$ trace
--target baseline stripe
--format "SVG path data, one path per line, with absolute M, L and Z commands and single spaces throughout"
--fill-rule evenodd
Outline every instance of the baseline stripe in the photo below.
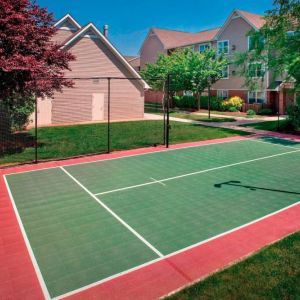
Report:
M 65 171 L 64 167 L 60 167 L 61 170 L 66 174 L 84 190 L 97 202 L 106 210 L 116 219 L 131 232 L 146 245 L 154 252 L 160 257 L 164 257 L 164 255 L 158 250 L 149 242 L 141 235 L 128 224 L 114 212 L 105 204 L 92 193 L 83 185 L 73 176 L 66 170 Z
M 212 168 L 184 174 L 176 176 L 163 179 L 155 180 L 157 181 L 152 181 L 141 184 L 126 187 L 112 190 L 98 193 L 94 194 L 96 196 L 108 194 L 121 191 L 137 188 L 144 186 L 161 183 L 168 181 L 185 177 L 191 176 L 208 172 L 218 170 L 235 166 L 249 163 L 262 160 L 268 159 L 293 153 L 300 152 L 300 149 L 296 148 L 294 148 L 299 150 L 297 150 L 281 153 L 263 157 L 254 159 L 226 165 L 221 166 Z

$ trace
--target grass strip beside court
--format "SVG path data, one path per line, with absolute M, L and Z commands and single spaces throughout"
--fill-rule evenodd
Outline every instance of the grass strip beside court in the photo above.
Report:
M 281 209 L 299 201 L 299 196 L 296 165 L 300 162 L 300 144 L 273 139 L 266 139 L 262 143 L 249 140 L 199 147 L 194 147 L 83 164 L 17 174 L 8 175 L 7 180 L 32 248 L 48 289 L 52 297 L 60 295 L 156 259 L 160 257 L 185 248 Z M 116 189 L 149 182 L 154 184 L 97 196 L 96 194 Z M 175 176 L 180 176 L 173 180 L 163 180 Z M 190 176 L 182 176 L 193 172 L 198 172 Z
M 87 125 L 58 126 L 38 128 L 38 160 L 60 159 L 89 154 L 102 153 L 107 151 L 107 124 L 85 124 Z M 122 150 L 153 146 L 155 144 L 163 144 L 163 120 L 157 121 L 116 122 L 111 124 L 111 150 Z M 228 129 L 214 128 L 177 122 L 171 122 L 170 144 L 215 139 L 249 134 L 242 131 L 237 131 Z M 26 132 L 16 134 L 11 138 L 21 147 L 16 149 L 11 149 L 10 153 L 0 155 L 0 165 L 28 162 L 33 161 L 35 153 L 34 144 L 34 129 Z
M 221 272 L 215 274 L 202 281 L 187 288 L 167 298 L 170 300 L 207 299 L 222 299 L 226 300 L 251 298 L 254 299 L 298 299 L 300 294 L 299 275 L 300 277 L 300 231 L 266 248 L 247 259 Z

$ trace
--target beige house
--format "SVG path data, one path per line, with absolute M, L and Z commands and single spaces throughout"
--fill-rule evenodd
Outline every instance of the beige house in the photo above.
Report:
M 108 81 L 98 77 L 117 77 L 121 79 L 111 79 L 111 96 L 110 115 L 112 120 L 142 119 L 144 115 L 144 90 L 148 88 L 147 83 L 142 80 L 138 80 L 140 77 L 137 72 L 109 41 L 107 37 L 107 26 L 102 34 L 91 22 L 82 28 L 70 15 L 66 15 L 54 25 L 58 30 L 53 40 L 61 45 L 61 49 L 66 49 L 72 52 L 75 56 L 76 60 L 70 63 L 71 71 L 65 71 L 65 78 L 79 78 L 74 80 L 74 88 L 64 88 L 62 93 L 56 92 L 52 99 L 38 99 L 38 125 L 48 125 L 72 123 L 76 123 L 97 122 L 106 120 L 108 111 Z
M 144 68 L 146 64 L 156 62 L 159 53 L 168 54 L 176 49 L 186 47 L 191 47 L 196 51 L 203 51 L 208 48 L 215 47 L 218 53 L 224 52 L 230 60 L 235 53 L 247 51 L 251 45 L 251 41 L 248 36 L 250 29 L 257 30 L 263 26 L 265 22 L 263 16 L 235 9 L 229 16 L 224 24 L 219 28 L 193 33 L 154 28 L 150 29 L 148 34 L 140 50 L 141 68 Z M 258 62 L 254 65 L 250 66 L 253 77 L 263 80 L 261 86 L 257 91 L 249 91 L 245 85 L 245 78 L 238 75 L 235 67 L 232 63 L 223 70 L 223 78 L 212 86 L 212 93 L 222 98 L 228 98 L 232 96 L 240 96 L 244 101 L 244 110 L 251 108 L 257 110 L 263 107 L 267 108 L 271 108 L 276 112 L 279 101 L 279 109 L 281 113 L 284 113 L 286 106 L 293 101 L 293 96 L 288 93 L 288 84 L 284 83 L 280 77 L 274 77 L 271 70 L 266 70 L 265 66 Z M 146 101 L 151 101 L 151 96 L 156 97 L 157 93 L 151 93 L 150 90 L 147 94 Z

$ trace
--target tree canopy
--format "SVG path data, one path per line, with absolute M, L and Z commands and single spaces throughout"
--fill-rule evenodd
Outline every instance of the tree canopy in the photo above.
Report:
M 222 55 L 217 55 L 215 49 L 208 49 L 201 53 L 194 51 L 190 48 L 175 50 L 172 54 L 168 56 L 163 54 L 160 55 L 156 63 L 152 64 L 148 64 L 141 74 L 154 90 L 165 90 L 166 88 L 164 82 L 167 78 L 168 74 L 170 74 L 171 84 L 171 92 L 186 91 L 190 91 L 197 95 L 198 101 L 198 108 L 200 108 L 200 96 L 207 87 L 215 82 L 222 77 L 222 72 L 228 63 L 227 59 Z
M 64 86 L 68 87 L 72 85 L 72 81 L 64 79 L 64 71 L 69 68 L 69 62 L 75 58 L 70 52 L 60 49 L 61 45 L 52 42 L 52 38 L 57 30 L 53 26 L 54 22 L 53 15 L 48 12 L 45 8 L 42 8 L 29 0 L 0 0 L 0 101 L 21 97 L 30 98 L 33 96 L 41 97 L 48 96 L 52 96 L 54 91 L 61 90 Z

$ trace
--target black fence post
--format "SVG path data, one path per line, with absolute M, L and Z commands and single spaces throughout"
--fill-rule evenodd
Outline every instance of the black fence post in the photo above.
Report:
M 280 129 L 280 107 L 279 109 L 280 103 L 280 95 L 281 94 L 277 95 L 277 131 L 281 130 Z
M 37 163 L 38 163 L 38 132 L 37 128 L 38 120 L 38 101 L 36 96 L 35 98 L 35 158 L 34 162 Z
M 108 107 L 107 105 L 108 110 L 107 125 L 107 152 L 110 153 L 111 151 L 111 146 L 110 125 L 110 110 L 111 86 L 111 78 L 109 77 L 107 78 L 108 82 Z
M 211 91 L 210 84 L 209 82 L 208 89 L 208 117 L 210 120 L 211 116 Z
M 170 74 L 168 74 L 167 79 L 167 97 L 166 114 L 167 114 L 166 117 L 166 147 L 169 148 L 169 137 L 170 125 L 169 118 L 170 102 Z

